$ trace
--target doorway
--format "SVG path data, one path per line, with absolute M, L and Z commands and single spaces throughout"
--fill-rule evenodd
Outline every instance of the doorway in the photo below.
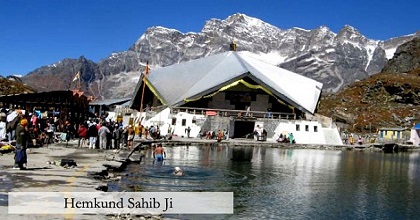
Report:
M 254 129 L 255 121 L 244 121 L 240 120 L 242 121 L 234 121 L 234 133 L 233 138 L 253 138 L 253 133 Z

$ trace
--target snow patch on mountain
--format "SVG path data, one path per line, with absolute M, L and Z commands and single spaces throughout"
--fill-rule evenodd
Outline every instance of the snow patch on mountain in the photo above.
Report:
M 392 59 L 392 57 L 393 57 L 395 53 L 397 48 L 392 48 L 385 50 L 386 54 L 386 58 L 388 59 Z
M 312 30 L 308 30 L 297 27 L 282 30 L 257 18 L 238 13 L 230 16 L 223 20 L 214 18 L 207 21 L 199 33 L 190 32 L 184 33 L 177 30 L 159 26 L 149 27 L 128 50 L 112 54 L 93 66 L 83 59 L 76 64 L 81 67 L 82 77 L 90 91 L 97 97 L 112 98 L 131 97 L 140 75 L 144 72 L 147 61 L 153 75 L 153 69 L 200 58 L 229 50 L 229 44 L 236 43 L 238 51 L 248 51 L 261 60 L 324 83 L 323 90 L 331 92 L 335 92 L 357 80 L 366 78 L 381 71 L 388 59 L 391 59 L 398 46 L 420 35 L 420 33 L 398 37 L 383 41 L 368 39 L 352 26 L 346 25 L 337 33 L 332 32 L 327 26 L 321 26 Z M 74 64 L 61 64 L 34 71 L 34 73 L 41 74 L 49 73 L 54 74 L 66 72 L 73 74 L 69 78 L 74 77 Z M 51 83 L 36 81 L 39 87 L 51 88 Z
M 367 53 L 367 60 L 365 68 L 365 71 L 369 71 L 368 70 L 369 65 L 373 58 L 374 53 L 376 49 L 378 46 L 378 42 L 376 41 L 369 41 L 371 42 L 367 45 L 366 45 L 365 49 Z

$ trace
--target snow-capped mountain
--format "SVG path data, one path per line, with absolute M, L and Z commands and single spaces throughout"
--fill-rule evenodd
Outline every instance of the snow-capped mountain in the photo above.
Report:
M 148 28 L 144 34 L 126 51 L 113 54 L 97 63 L 95 71 L 87 72 L 82 71 L 82 78 L 89 92 L 100 98 L 113 98 L 130 97 L 147 61 L 151 69 L 199 58 L 229 50 L 229 44 L 234 41 L 237 45 L 237 50 L 251 52 L 270 63 L 325 83 L 323 89 L 327 92 L 336 92 L 341 88 L 354 82 L 380 72 L 386 63 L 393 55 L 398 46 L 420 35 L 420 31 L 411 35 L 393 38 L 386 41 L 368 39 L 351 26 L 345 26 L 336 34 L 324 26 L 311 30 L 296 28 L 282 30 L 259 19 L 242 14 L 234 14 L 224 20 L 214 19 L 207 21 L 200 33 L 182 33 L 176 30 L 158 26 Z M 24 77 L 23 81 L 37 89 L 43 88 L 42 82 L 31 83 L 34 74 L 41 74 L 51 67 L 42 67 Z M 66 77 L 71 81 L 73 74 Z

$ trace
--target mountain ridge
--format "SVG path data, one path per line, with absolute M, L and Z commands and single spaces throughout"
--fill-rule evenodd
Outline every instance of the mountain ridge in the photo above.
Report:
M 352 132 L 369 133 L 375 133 L 379 128 L 390 127 L 410 128 L 416 123 L 420 122 L 420 111 L 418 107 L 420 104 L 420 38 L 416 38 L 399 46 L 394 56 L 385 66 L 381 72 L 363 80 L 358 81 L 348 86 L 338 93 L 325 95 L 321 97 L 318 113 L 322 115 L 330 117 L 339 122 L 345 124 L 344 129 Z
M 206 22 L 201 32 L 197 33 L 190 32 L 186 33 L 158 26 L 148 28 L 144 34 L 126 51 L 113 53 L 96 63 L 82 56 L 77 59 L 65 59 L 50 65 L 38 68 L 22 78 L 23 83 L 35 87 L 37 91 L 67 89 L 75 88 L 73 79 L 77 71 L 81 72 L 81 88 L 88 94 L 92 94 L 99 99 L 130 97 L 147 62 L 152 69 L 194 59 L 229 50 L 229 44 L 233 41 L 238 44 L 238 49 L 250 51 L 271 63 L 322 82 L 330 87 L 323 91 L 317 113 L 330 117 L 346 125 L 345 129 L 356 132 L 371 132 L 381 127 L 410 127 L 412 123 L 420 120 L 420 114 L 416 107 L 420 104 L 420 76 L 420 31 L 413 34 L 397 37 L 384 41 L 372 40 L 365 37 L 354 27 L 345 26 L 336 34 L 324 26 L 311 30 L 296 28 L 282 30 L 259 20 L 253 20 L 252 24 L 263 24 L 269 34 L 252 38 L 247 35 L 265 32 L 252 31 L 253 26 L 241 26 L 249 17 L 237 15 L 225 20 L 213 19 Z M 8 93 L 8 89 L 3 89 L 2 94 Z M 233 22 L 236 26 L 229 26 Z
M 372 40 L 365 37 L 355 28 L 349 25 L 344 26 L 337 34 L 331 31 L 328 27 L 324 26 L 311 30 L 306 30 L 301 28 L 281 29 L 263 21 L 237 12 L 223 20 L 214 18 L 206 21 L 201 31 L 197 33 L 192 32 L 184 33 L 177 30 L 158 26 L 148 28 L 142 36 L 126 51 L 111 54 L 97 63 L 91 61 L 86 62 L 76 59 L 65 69 L 56 69 L 52 66 L 45 66 L 33 71 L 22 77 L 23 81 L 39 90 L 44 90 L 51 87 L 51 83 L 39 80 L 33 75 L 51 75 L 50 79 L 62 88 L 69 83 L 77 71 L 81 71 L 84 91 L 100 99 L 128 97 L 132 97 L 132 90 L 126 89 L 135 87 L 147 60 L 152 69 L 203 57 L 229 50 L 229 43 L 235 40 L 238 50 L 245 50 L 270 58 L 272 63 L 289 70 L 324 83 L 325 92 L 336 92 L 345 86 L 379 72 L 386 63 L 388 54 L 399 45 L 411 39 L 419 33 L 407 36 L 392 38 L 391 42 L 385 41 Z M 63 83 L 57 81 L 67 81 Z

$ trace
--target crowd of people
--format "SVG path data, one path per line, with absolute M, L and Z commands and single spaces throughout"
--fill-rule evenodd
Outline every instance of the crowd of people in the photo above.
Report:
M 42 145 L 44 139 L 46 134 L 42 131 L 48 126 L 40 122 L 41 115 L 38 111 L 29 112 L 20 110 L 13 110 L 1 109 L 0 118 L 0 140 L 2 145 L 14 146 L 15 154 L 15 160 L 14 169 L 26 169 L 27 160 L 27 156 L 26 151 L 29 145 Z
M 90 149 L 117 149 L 124 148 L 133 149 L 134 145 L 134 140 L 137 136 L 139 138 L 152 139 L 161 139 L 160 130 L 158 126 L 145 127 L 140 124 L 137 128 L 132 125 L 123 125 L 120 121 L 120 123 L 113 121 L 107 121 L 104 119 L 90 119 L 80 124 L 78 128 L 76 136 L 79 138 L 78 145 L 80 147 L 87 147 Z
M 220 141 L 229 139 L 228 138 L 228 133 L 226 129 L 220 130 L 220 128 L 217 132 L 215 131 L 210 131 L 204 130 L 199 132 L 201 140 L 202 139 L 206 139 L 208 140 L 215 139 L 220 142 Z
M 290 144 L 296 143 L 293 133 L 289 133 L 288 135 L 284 134 L 280 134 L 277 140 L 278 143 L 292 143 Z
M 342 139 L 344 144 L 348 144 L 353 145 L 357 143 L 359 145 L 363 145 L 364 141 L 364 139 L 360 134 L 356 140 L 355 135 L 351 134 L 343 133 L 342 135 Z M 370 137 L 366 138 L 369 139 L 369 138 Z
M 77 146 L 81 148 L 83 147 L 91 149 L 119 149 L 123 148 L 134 149 L 134 141 L 135 137 L 142 138 L 161 139 L 160 130 L 158 126 L 145 127 L 141 125 L 135 127 L 132 125 L 124 125 L 120 122 L 108 120 L 104 117 L 96 117 L 83 120 L 79 119 L 81 123 L 72 122 L 69 118 L 52 115 L 43 115 L 38 111 L 35 110 L 31 112 L 17 109 L 15 110 L 1 109 L 0 114 L 0 140 L 1 144 L 10 146 L 15 152 L 15 169 L 25 169 L 27 161 L 26 149 L 29 147 L 38 147 L 55 142 L 67 142 L 77 140 Z
M 31 112 L 18 110 L 12 110 L 7 113 L 3 112 L 0 116 L 0 140 L 15 146 L 16 154 L 16 162 L 15 166 L 24 170 L 27 159 L 26 153 L 26 148 L 33 146 L 41 147 L 45 144 L 49 144 L 55 142 L 64 142 L 77 141 L 78 148 L 99 149 L 105 150 L 126 148 L 130 150 L 134 149 L 134 138 L 140 138 L 157 140 L 163 138 L 168 139 L 168 137 L 162 137 L 159 126 L 154 126 L 146 127 L 142 125 L 134 126 L 133 124 L 123 125 L 121 121 L 117 121 L 109 120 L 104 117 L 91 117 L 83 120 L 71 121 L 70 118 L 53 115 L 46 116 L 35 110 Z M 202 139 L 214 139 L 218 141 L 227 140 L 229 135 L 226 129 L 216 131 L 200 130 L 200 135 Z M 295 143 L 292 133 L 288 137 L 282 135 L 276 140 L 279 142 L 286 142 Z M 266 137 L 268 133 L 257 125 L 257 129 L 253 133 L 258 137 Z M 192 129 L 188 126 L 185 130 L 186 137 L 189 138 Z M 173 132 L 171 126 L 168 126 L 168 133 L 172 138 Z

